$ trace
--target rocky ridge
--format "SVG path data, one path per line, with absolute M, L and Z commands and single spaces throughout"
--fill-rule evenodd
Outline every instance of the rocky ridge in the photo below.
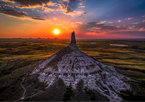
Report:
M 132 80 L 118 73 L 117 72 L 113 66 L 108 66 L 87 55 L 79 50 L 76 44 L 75 35 L 75 34 L 73 31 L 71 38 L 71 42 L 69 45 L 50 57 L 41 63 L 36 67 L 35 67 L 33 71 L 30 75 L 33 76 L 37 76 L 38 81 L 41 83 L 45 83 L 45 89 L 47 89 L 60 79 L 62 79 L 63 82 L 66 87 L 70 86 L 70 84 L 75 91 L 77 87 L 77 85 L 80 81 L 80 79 L 83 83 L 82 89 L 83 91 L 86 87 L 89 90 L 94 90 L 100 94 L 108 98 L 108 100 L 113 101 L 121 101 L 123 100 L 121 96 L 120 98 L 120 92 L 123 91 L 131 90 L 131 89 L 130 85 L 125 82 Z

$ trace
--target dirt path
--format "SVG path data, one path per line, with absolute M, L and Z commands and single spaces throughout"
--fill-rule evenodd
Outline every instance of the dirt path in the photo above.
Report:
M 38 92 L 30 96 L 26 97 L 25 94 L 27 90 L 27 87 L 26 89 L 22 83 L 24 82 L 26 76 L 24 76 L 21 83 L 20 84 L 23 89 L 23 94 L 21 98 L 15 101 L 15 102 L 25 99 L 30 98 L 35 96 L 41 92 L 44 92 L 40 90 L 38 90 Z
M 24 86 L 23 87 L 22 83 L 20 83 L 23 89 L 24 90 L 23 95 L 20 99 L 24 99 L 25 97 L 26 90 Z

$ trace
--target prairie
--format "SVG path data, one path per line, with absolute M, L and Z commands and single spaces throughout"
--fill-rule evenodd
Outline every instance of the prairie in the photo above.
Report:
M 45 59 L 49 57 L 68 45 L 70 42 L 69 40 L 49 39 L 25 39 L 19 38 L 21 39 L 0 39 L 0 101 L 6 100 L 8 96 L 9 97 L 8 101 L 13 101 L 19 99 L 22 95 L 23 90 L 20 84 L 22 81 L 24 76 L 31 72 L 36 65 Z M 141 83 L 130 83 L 139 94 L 144 95 L 145 95 L 145 44 L 145 40 L 126 40 L 99 40 L 93 39 L 95 40 L 77 40 L 77 45 L 80 50 L 81 51 L 93 57 L 99 61 L 105 64 L 112 66 L 114 66 L 118 72 L 133 79 L 137 80 Z M 128 45 L 126 46 L 110 46 L 110 44 L 115 44 Z

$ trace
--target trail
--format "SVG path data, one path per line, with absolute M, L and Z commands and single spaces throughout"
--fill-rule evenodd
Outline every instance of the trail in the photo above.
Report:
M 25 78 L 25 77 L 24 75 L 22 82 L 20 84 L 24 91 L 23 92 L 23 96 L 19 99 L 14 102 L 16 102 L 24 99 L 33 97 L 40 93 L 40 92 L 44 92 L 40 90 L 38 90 L 38 92 L 30 96 L 26 97 L 25 94 L 27 90 L 25 89 L 28 89 L 24 87 L 22 83 L 24 82 Z
M 24 76 L 21 83 L 20 84 L 22 87 L 24 91 L 23 94 L 23 96 L 19 99 L 14 102 L 16 102 L 20 100 L 25 98 L 26 89 L 23 85 L 22 83 L 24 82 L 25 78 L 25 76 Z
M 24 89 L 23 96 L 20 98 L 22 99 L 26 98 L 25 97 L 26 90 L 24 86 L 23 87 L 22 83 L 20 83 L 23 89 Z

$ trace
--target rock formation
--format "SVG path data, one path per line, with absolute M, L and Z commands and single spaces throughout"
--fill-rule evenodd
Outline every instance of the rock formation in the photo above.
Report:
M 81 81 L 83 83 L 81 89 L 81 90 L 85 90 L 85 89 L 89 90 L 93 90 L 106 98 L 111 101 L 120 101 L 124 100 L 120 97 L 120 91 L 122 91 L 131 90 L 130 85 L 125 82 L 130 80 L 129 78 L 122 75 L 118 73 L 117 72 L 113 66 L 108 66 L 102 63 L 87 55 L 79 50 L 76 44 L 75 35 L 75 34 L 73 31 L 71 38 L 71 42 L 69 45 L 50 57 L 41 63 L 36 67 L 34 69 L 32 73 L 31 72 L 31 76 L 39 76 L 37 77 L 40 83 L 45 83 L 45 89 L 47 89 L 60 79 L 61 79 L 66 87 L 70 86 L 71 85 L 74 91 L 75 89 L 76 91 L 79 82 Z

